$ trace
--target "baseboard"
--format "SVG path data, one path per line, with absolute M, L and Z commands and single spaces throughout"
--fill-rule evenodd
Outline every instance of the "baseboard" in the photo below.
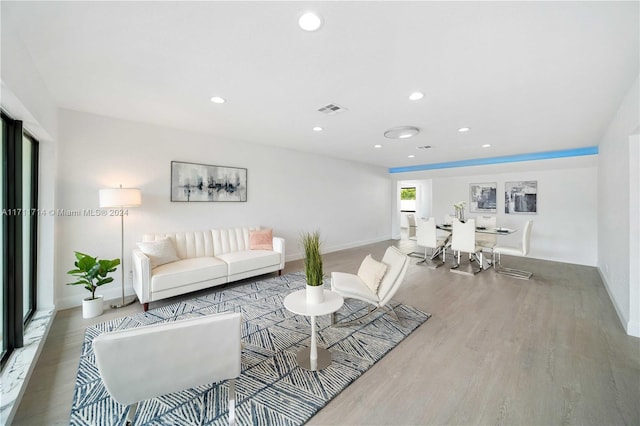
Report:
M 636 323 L 635 324 L 627 320 L 622 313 L 622 312 L 611 292 L 609 283 L 605 275 L 602 271 L 600 267 L 596 267 L 603 282 L 608 295 L 611 302 L 615 310 L 621 324 L 627 334 L 636 337 L 640 337 L 640 324 Z
M 362 240 L 355 242 L 344 244 L 330 246 L 326 247 L 322 247 L 322 253 L 325 254 L 348 249 L 359 247 L 366 245 L 378 243 L 383 241 L 387 241 L 392 238 L 388 236 L 383 236 L 372 239 Z M 285 257 L 286 261 L 291 261 L 298 260 L 303 258 L 303 252 L 302 251 L 288 255 Z
M 627 334 L 631 336 L 638 337 L 640 338 L 640 322 L 633 322 L 629 321 L 627 324 Z
M 77 295 L 67 296 L 56 301 L 56 306 L 57 310 L 68 309 L 81 306 L 82 305 L 82 301 L 88 294 L 88 292 Z M 121 287 L 112 286 L 113 288 L 106 289 L 109 285 L 101 286 L 96 292 L 96 294 L 100 294 L 104 296 L 105 301 L 120 299 L 122 296 L 122 291 Z M 125 299 L 135 295 L 133 288 L 125 289 Z

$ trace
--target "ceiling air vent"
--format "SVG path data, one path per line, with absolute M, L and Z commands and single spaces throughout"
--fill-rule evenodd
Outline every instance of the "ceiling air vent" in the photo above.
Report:
M 318 111 L 327 115 L 333 115 L 347 110 L 347 109 L 338 105 L 332 103 L 324 106 L 318 109 Z

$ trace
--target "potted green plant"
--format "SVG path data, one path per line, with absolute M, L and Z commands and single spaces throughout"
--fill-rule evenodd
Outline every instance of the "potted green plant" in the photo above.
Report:
M 304 265 L 307 284 L 306 292 L 307 303 L 321 303 L 324 299 L 324 293 L 323 282 L 324 280 L 323 265 L 320 249 L 321 244 L 319 231 L 316 231 L 311 233 L 307 232 L 302 234 L 301 239 L 304 251 Z
M 83 310 L 83 318 L 92 318 L 101 315 L 103 311 L 103 295 L 96 296 L 95 292 L 97 288 L 105 284 L 112 282 L 113 278 L 107 275 L 116 271 L 121 259 L 108 260 L 104 259 L 100 260 L 96 257 L 91 256 L 80 252 L 74 252 L 76 259 L 74 263 L 75 268 L 66 273 L 77 278 L 77 281 L 66 284 L 69 285 L 83 285 L 85 289 L 91 292 L 91 296 L 84 299 L 82 304 Z

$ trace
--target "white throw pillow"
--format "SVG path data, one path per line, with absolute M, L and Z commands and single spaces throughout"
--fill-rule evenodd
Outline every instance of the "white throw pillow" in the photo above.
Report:
M 387 269 L 387 265 L 373 259 L 370 253 L 363 261 L 358 271 L 357 276 L 375 293 L 377 293 L 378 287 Z
M 149 257 L 151 264 L 151 268 L 153 268 L 168 263 L 180 260 L 178 256 L 175 248 L 172 242 L 169 238 L 164 238 L 153 241 L 137 243 L 138 248 L 146 255 Z

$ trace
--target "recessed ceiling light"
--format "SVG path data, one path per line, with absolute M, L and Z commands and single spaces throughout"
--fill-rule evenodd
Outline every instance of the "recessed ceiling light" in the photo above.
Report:
M 315 31 L 319 29 L 322 24 L 322 20 L 319 16 L 312 12 L 306 12 L 298 19 L 298 23 L 301 28 L 306 31 Z
M 420 92 L 413 92 L 409 97 L 410 100 L 419 100 L 423 98 L 424 96 L 424 94 Z
M 375 147 L 374 148 L 378 149 L 383 147 L 381 146 L 383 145 L 377 144 L 373 146 Z
M 483 143 L 482 148 L 487 148 L 491 147 L 491 144 L 484 144 Z
M 385 131 L 384 136 L 391 139 L 403 139 L 412 137 L 418 134 L 421 131 L 417 127 L 409 126 L 398 126 L 400 127 L 395 127 Z
M 318 126 L 314 127 L 313 128 L 314 131 L 319 132 L 323 131 L 323 128 Z
M 460 132 L 467 132 L 471 129 L 468 127 L 462 127 L 457 130 Z
M 212 103 L 220 104 L 225 103 L 225 99 L 221 97 L 217 96 L 215 96 L 210 99 Z
M 415 158 L 415 155 L 411 154 L 412 155 L 408 155 L 408 158 Z

